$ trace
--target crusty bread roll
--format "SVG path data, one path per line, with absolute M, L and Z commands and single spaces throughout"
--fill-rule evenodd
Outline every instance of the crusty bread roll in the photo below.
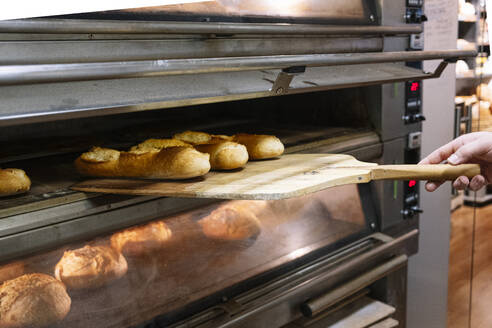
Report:
M 25 266 L 23 262 L 19 261 L 16 261 L 0 266 L 0 283 L 4 282 L 5 281 L 13 279 L 22 275 L 25 273 Z
M 29 191 L 31 184 L 31 182 L 29 178 L 23 170 L 19 169 L 7 168 L 9 169 L 0 169 L 0 197 L 13 195 Z
M 259 221 L 251 209 L 238 202 L 231 202 L 220 206 L 198 222 L 202 228 L 203 233 L 208 237 L 213 239 L 234 241 L 239 240 L 244 240 L 258 235 L 261 230 Z
M 196 177 L 204 175 L 210 170 L 209 155 L 200 152 L 190 147 L 183 147 L 179 146 L 175 147 L 164 148 L 159 151 L 136 150 L 128 152 L 121 152 L 110 149 L 95 147 L 88 152 L 83 154 L 75 161 L 75 165 L 80 174 L 89 176 L 102 177 L 132 177 L 166 179 L 184 179 Z
M 75 289 L 96 288 L 104 285 L 125 275 L 127 271 L 127 263 L 123 255 L 110 247 L 106 246 L 91 246 L 87 245 L 82 248 L 65 252 L 63 256 L 57 264 L 55 268 L 55 277 L 66 285 L 70 289 Z
M 115 233 L 111 238 L 111 246 L 117 251 L 130 256 L 139 256 L 156 251 L 164 247 L 167 242 L 171 237 L 172 233 L 168 226 L 163 221 L 157 221 L 145 225 L 134 227 Z
M 230 136 L 209 134 L 204 132 L 190 131 L 187 131 L 174 135 L 174 138 L 194 145 L 211 144 L 219 142 L 230 141 L 238 143 L 246 147 L 249 155 L 249 159 L 256 160 L 273 158 L 282 155 L 284 151 L 284 146 L 280 139 L 271 135 L 265 135 L 247 134 L 243 133 Z
M 180 135 L 185 139 L 193 143 L 195 149 L 200 152 L 209 154 L 211 168 L 215 170 L 227 170 L 236 169 L 244 166 L 248 160 L 248 153 L 246 147 L 237 143 L 228 141 L 218 138 L 204 138 L 204 135 L 208 135 L 208 134 L 201 132 L 186 131 L 176 136 Z M 158 151 L 167 147 L 179 145 L 193 147 L 191 144 L 177 139 L 149 139 L 136 146 L 132 147 L 133 151 L 142 150 L 151 150 Z M 207 140 L 204 144 L 200 142 Z
M 59 281 L 48 275 L 38 273 L 22 275 L 15 279 L 4 282 L 0 287 L 0 327 L 4 328 L 23 327 L 46 327 L 64 319 L 70 310 L 71 300 L 64 285 Z
M 256 160 L 273 158 L 282 155 L 284 151 L 284 146 L 282 142 L 277 137 L 270 135 L 242 134 L 237 134 L 232 137 L 232 140 L 238 143 L 246 146 L 250 159 Z
M 210 160 L 211 168 L 217 170 L 227 170 L 236 169 L 242 167 L 247 163 L 248 159 L 248 152 L 245 146 L 234 142 L 220 140 L 213 143 L 196 145 L 195 147 L 198 151 L 210 154 Z

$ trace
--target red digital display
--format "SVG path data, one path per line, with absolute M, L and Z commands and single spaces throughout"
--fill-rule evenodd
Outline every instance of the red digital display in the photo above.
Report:
M 411 188 L 415 186 L 416 185 L 416 181 L 414 180 L 410 180 L 408 184 L 409 187 Z
M 410 86 L 410 90 L 413 92 L 415 92 L 419 90 L 419 82 L 412 82 Z

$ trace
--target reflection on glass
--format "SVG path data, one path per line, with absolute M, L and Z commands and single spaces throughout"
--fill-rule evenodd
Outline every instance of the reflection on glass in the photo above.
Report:
M 149 12 L 162 12 L 198 14 L 205 14 L 237 16 L 289 17 L 320 18 L 359 18 L 365 15 L 366 6 L 363 0 L 217 0 L 213 1 L 204 1 L 193 3 L 184 3 L 180 4 L 141 8 L 128 10 L 134 12 L 142 11 Z
M 356 185 L 349 185 L 329 189 L 312 195 L 281 201 L 233 201 L 218 203 L 170 217 L 163 218 L 105 236 L 5 265 L 0 268 L 0 279 L 26 279 L 25 273 L 40 273 L 55 277 L 64 282 L 71 301 L 70 311 L 65 318 L 58 318 L 60 327 L 127 327 L 147 321 L 163 313 L 180 308 L 186 304 L 217 292 L 266 271 L 271 270 L 320 248 L 331 244 L 365 229 L 366 223 Z M 5 317 L 0 311 L 0 327 Z M 28 298 L 36 299 L 37 295 L 28 294 Z

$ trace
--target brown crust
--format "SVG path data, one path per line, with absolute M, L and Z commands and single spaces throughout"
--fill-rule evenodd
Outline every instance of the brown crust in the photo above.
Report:
M 89 162 L 83 159 L 88 155 L 85 153 L 75 160 L 75 167 L 81 175 L 100 177 L 134 177 L 164 179 L 184 179 L 196 177 L 204 175 L 210 170 L 209 155 L 201 153 L 190 147 L 171 147 L 156 151 L 141 151 L 119 152 L 118 160 L 113 159 L 103 162 Z
M 203 132 L 193 131 L 185 131 L 176 135 L 173 137 L 196 146 L 199 145 L 219 143 L 226 141 L 230 141 L 238 143 L 246 147 L 249 155 L 249 160 L 257 160 L 274 158 L 283 154 L 284 150 L 284 146 L 280 139 L 272 135 L 263 135 L 240 133 L 232 136 L 220 135 L 214 135 Z
M 62 320 L 70 312 L 71 300 L 67 293 L 64 284 L 48 275 L 37 273 L 33 274 L 27 274 L 5 282 L 0 287 L 0 327 L 4 328 L 9 327 L 44 327 L 55 323 Z
M 116 233 L 111 237 L 111 246 L 117 251 L 129 256 L 139 256 L 157 251 L 165 246 L 172 235 L 172 233 L 168 226 L 163 221 L 157 221 L 145 225 L 133 227 Z
M 25 273 L 25 267 L 24 262 L 20 261 L 16 261 L 4 265 L 0 267 L 0 283 L 4 282 L 5 281 L 13 279 L 22 275 Z
M 148 139 L 143 142 L 135 146 L 131 147 L 130 151 L 159 151 L 164 148 L 175 147 L 179 146 L 184 147 L 191 147 L 193 146 L 181 140 L 175 139 Z
M 120 278 L 126 274 L 128 268 L 127 263 L 122 254 L 107 246 L 91 246 L 87 245 L 82 248 L 65 252 L 63 256 L 57 264 L 55 268 L 55 277 L 66 285 L 70 289 L 74 289 L 95 288 L 100 287 L 112 281 Z
M 241 134 L 237 134 L 233 136 L 233 141 L 246 146 L 250 157 L 250 159 L 256 160 L 273 158 L 282 155 L 284 151 L 284 146 L 280 139 L 274 136 L 270 135 Z
M 209 154 L 211 168 L 215 170 L 230 170 L 242 167 L 248 162 L 248 153 L 246 147 L 237 143 L 225 140 L 228 136 L 214 136 L 201 132 L 186 131 L 175 136 L 181 137 L 190 142 L 194 141 L 194 148 L 200 152 Z M 175 146 L 186 146 L 193 147 L 192 145 L 183 141 L 176 139 L 149 139 L 138 145 L 131 148 L 133 152 L 144 151 L 159 151 L 164 148 Z M 208 139 L 207 143 L 198 143 L 203 141 Z
M 203 233 L 208 237 L 213 239 L 234 241 L 239 240 L 244 240 L 258 235 L 261 230 L 259 221 L 254 213 L 247 207 L 236 202 L 232 202 L 221 206 L 214 210 L 209 215 L 198 222 L 202 228 Z
M 4 196 L 8 196 L 23 193 L 29 191 L 31 186 L 31 182 L 25 171 L 20 169 L 8 168 L 6 169 L 0 169 L 0 197 Z
M 201 152 L 208 153 L 210 156 L 210 160 L 211 168 L 217 170 L 227 170 L 236 169 L 242 167 L 247 163 L 248 159 L 248 152 L 245 146 L 239 144 L 234 142 L 226 141 L 220 141 L 210 144 L 204 144 L 195 146 L 196 149 Z
M 197 145 L 211 143 L 213 138 L 213 136 L 207 133 L 203 132 L 195 131 L 190 131 L 188 130 L 183 132 L 175 134 L 173 138 L 193 145 Z

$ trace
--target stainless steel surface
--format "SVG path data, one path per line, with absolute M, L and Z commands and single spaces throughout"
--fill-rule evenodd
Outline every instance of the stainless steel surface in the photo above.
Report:
M 389 319 L 385 319 L 385 320 L 370 326 L 370 327 L 367 328 L 390 328 L 399 327 L 399 322 L 396 320 L 392 318 L 387 318 Z
M 380 217 L 384 218 L 381 222 L 381 231 L 384 231 L 394 225 L 399 225 L 402 221 L 402 216 L 401 212 L 403 204 L 403 199 L 404 181 L 379 181 L 372 184 L 376 195 L 380 202 L 378 202 L 378 212 Z M 384 153 L 379 163 L 394 164 L 403 164 L 405 160 L 404 154 L 407 141 L 406 136 L 383 142 Z
M 0 66 L 0 85 L 7 85 L 95 80 L 140 77 L 228 72 L 235 72 L 255 70 L 264 70 L 297 66 L 315 67 L 347 65 L 387 63 L 406 61 L 417 61 L 437 59 L 456 59 L 476 56 L 476 51 L 448 50 L 440 51 L 409 51 L 359 54 L 360 53 L 334 54 L 297 55 L 237 57 L 187 59 L 167 59 L 144 61 L 133 61 L 98 63 L 62 64 L 18 65 L 10 65 Z
M 239 74 L 235 72 L 202 74 L 191 76 L 175 76 L 129 79 L 74 82 L 0 87 L 0 126 L 49 121 L 53 120 L 142 111 L 146 110 L 177 107 L 236 100 L 269 97 L 273 95 L 270 91 L 279 70 L 251 71 Z M 289 93 L 298 93 L 384 83 L 413 79 L 424 79 L 433 75 L 412 68 L 390 63 L 386 64 L 359 65 L 307 68 L 306 72 L 293 78 Z
M 419 25 L 393 26 L 332 26 L 297 24 L 221 23 L 206 22 L 202 23 L 196 22 L 163 22 L 141 21 L 119 21 L 97 20 L 55 19 L 22 19 L 20 20 L 9 20 L 0 22 L 0 33 L 99 33 L 108 34 L 112 33 L 131 34 L 218 34 L 256 34 L 319 35 L 384 35 L 421 33 L 423 28 Z
M 383 154 L 382 146 L 379 135 L 373 132 L 359 132 L 361 133 L 349 134 L 320 140 L 296 146 L 288 147 L 284 153 L 341 153 L 352 154 L 354 151 L 360 155 L 355 157 L 362 161 L 366 161 L 372 159 L 378 158 Z M 368 148 L 375 145 L 375 148 Z
M 331 0 L 327 2 L 323 0 L 311 0 L 282 2 L 267 0 L 210 0 L 197 2 L 141 8 L 134 8 L 118 11 L 111 11 L 112 15 L 123 19 L 135 17 L 140 19 L 144 17 L 164 17 L 174 14 L 191 16 L 201 21 L 208 18 L 220 21 L 225 18 L 229 18 L 233 20 L 246 17 L 254 21 L 257 17 L 276 22 L 308 21 L 310 22 L 342 24 L 372 25 L 376 22 L 378 14 L 374 0 Z M 91 18 L 100 18 L 106 16 L 102 13 L 91 15 Z
M 320 328 L 367 328 L 372 327 L 372 324 L 379 322 L 382 320 L 395 313 L 395 307 L 372 297 L 365 296 L 355 300 L 331 313 L 323 313 L 318 317 L 314 318 L 310 321 L 306 320 L 300 320 L 281 328 L 295 328 L 299 327 Z
M 32 212 L 21 213 L 5 217 L 0 220 L 0 238 L 12 235 L 23 233 L 29 234 L 29 231 L 54 224 L 71 220 L 90 215 L 103 213 L 112 210 L 128 206 L 132 206 L 147 202 L 159 198 L 157 197 L 121 197 L 113 195 L 101 196 L 93 193 L 93 199 L 89 199 L 63 203 L 60 199 L 60 203 L 46 208 L 38 208 Z
M 337 265 L 366 252 L 372 249 L 381 243 L 391 241 L 391 238 L 387 238 L 383 235 L 379 234 L 375 234 L 362 239 L 354 243 L 338 249 L 334 252 L 317 259 L 313 263 L 309 263 L 299 268 L 292 270 L 273 280 L 261 285 L 229 300 L 241 305 L 245 309 L 253 305 L 267 302 L 286 290 L 290 290 L 300 285 Z M 227 314 L 222 307 L 218 306 L 206 310 L 171 326 L 173 328 L 215 327 L 222 322 L 228 319 Z M 299 306 L 305 299 L 298 298 L 288 300 L 294 304 L 290 310 L 291 303 L 277 306 L 278 310 L 274 312 L 275 317 L 269 316 L 263 318 L 269 323 L 276 322 L 272 326 L 279 327 L 295 319 L 303 318 Z M 250 321 L 239 327 L 249 327 L 247 326 L 263 327 L 263 322 L 258 322 Z M 312 292 L 318 292 L 314 287 Z
M 112 40 L 96 40 L 87 38 L 80 40 L 48 40 L 44 41 L 34 40 L 20 40 L 0 42 L 0 62 L 4 65 L 43 64 L 77 63 L 88 62 L 108 62 L 113 61 L 190 58 L 256 56 L 334 53 L 373 52 L 382 50 L 383 45 L 382 38 L 372 37 L 357 38 L 353 37 L 338 38 L 308 37 L 280 37 L 274 38 L 266 36 L 258 37 L 224 38 L 211 38 L 189 37 L 180 39 L 163 36 L 159 39 L 121 40 L 119 35 Z
M 271 297 L 267 302 L 263 302 L 254 306 L 231 318 L 227 318 L 224 323 L 214 323 L 219 327 L 223 328 L 236 327 L 246 327 L 249 322 L 250 326 L 253 322 L 257 322 L 259 327 L 268 327 L 272 320 L 269 311 L 281 306 L 282 313 L 286 311 L 291 312 L 293 317 L 298 307 L 302 299 L 308 294 L 312 294 L 314 288 L 319 291 L 329 285 L 334 283 L 342 276 L 348 277 L 353 273 L 355 268 L 360 268 L 363 263 L 371 263 L 382 255 L 399 248 L 407 241 L 417 235 L 419 231 L 415 230 L 406 234 L 373 249 L 345 262 L 340 263 L 334 268 L 311 279 Z M 297 302 L 293 304 L 288 304 L 288 300 Z M 291 316 L 290 320 L 294 319 Z M 282 323 L 285 324 L 290 321 Z
M 406 264 L 408 259 L 407 255 L 403 254 L 392 259 L 372 269 L 336 288 L 327 293 L 308 301 L 302 306 L 302 310 L 305 315 L 309 317 L 316 316 L 344 298 L 357 292 L 374 282 Z

